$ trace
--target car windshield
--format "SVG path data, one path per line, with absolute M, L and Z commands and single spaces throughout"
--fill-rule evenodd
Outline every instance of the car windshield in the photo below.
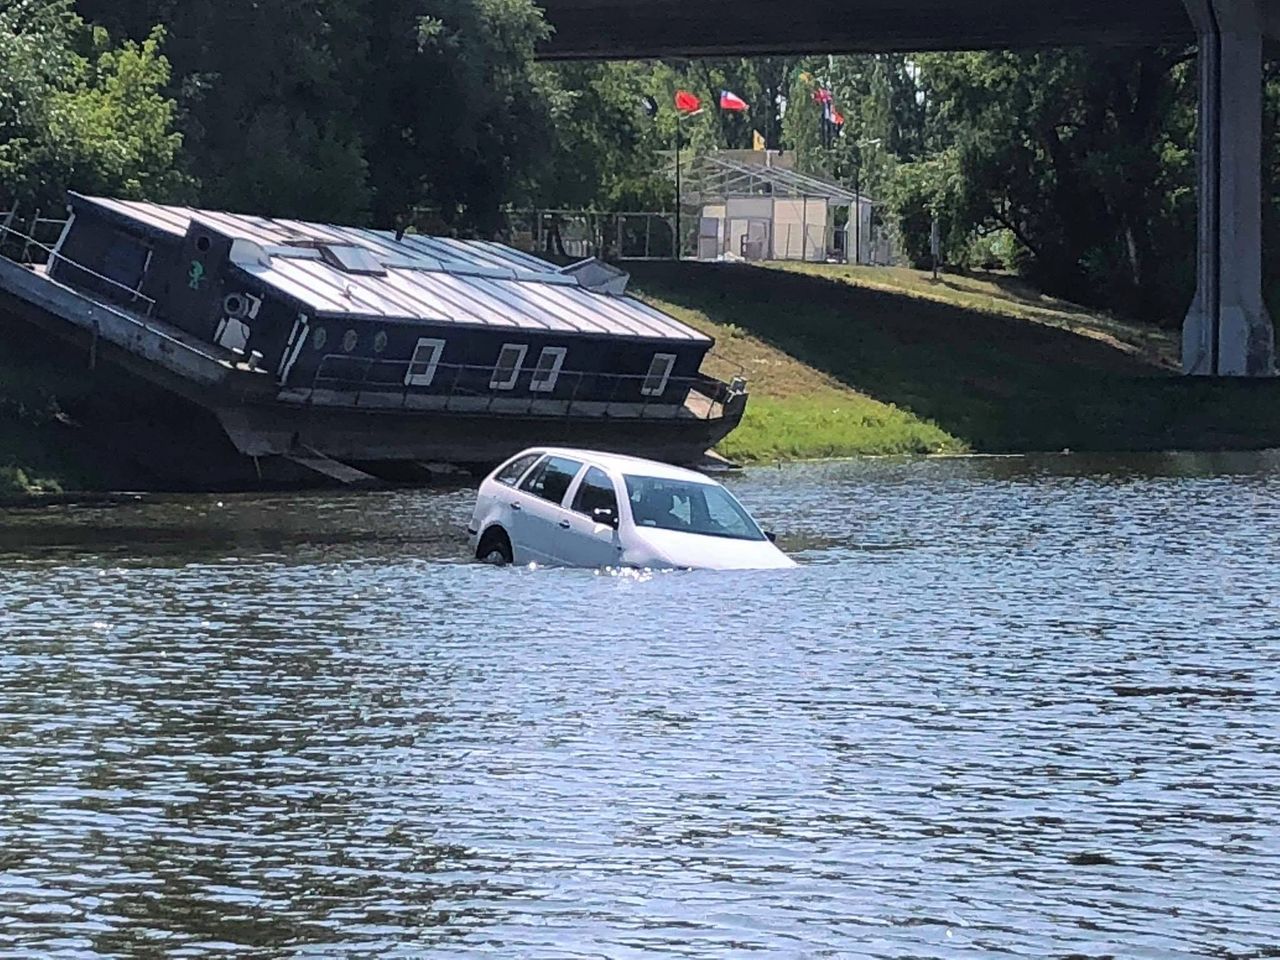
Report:
M 634 521 L 637 526 L 733 539 L 759 541 L 767 538 L 735 498 L 719 485 L 663 478 L 626 475 L 625 481 Z

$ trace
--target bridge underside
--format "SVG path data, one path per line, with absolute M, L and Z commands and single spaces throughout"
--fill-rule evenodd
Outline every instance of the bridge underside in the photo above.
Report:
M 1181 0 L 936 0 L 631 0 L 540 0 L 556 33 L 543 47 L 543 56 L 553 59 L 582 59 L 908 51 L 1037 47 L 1085 44 L 1123 45 L 1194 42 L 1197 34 Z
M 1280 36 L 1280 0 L 725 0 L 540 0 L 555 31 L 540 53 L 549 59 L 592 59 L 1023 48 L 1082 45 L 1103 46 L 1198 43 L 1200 58 L 1200 89 L 1197 292 L 1183 327 L 1183 362 L 1186 373 L 1213 376 L 1270 376 L 1276 373 L 1273 326 L 1262 298 L 1261 204 L 1262 62 L 1264 44 Z

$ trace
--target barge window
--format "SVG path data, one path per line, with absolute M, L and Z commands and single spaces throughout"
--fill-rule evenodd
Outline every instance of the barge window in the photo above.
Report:
M 642 396 L 661 396 L 666 390 L 670 376 L 676 360 L 676 354 L 658 353 L 654 357 L 641 389 Z
M 136 290 L 143 280 L 150 258 L 151 251 L 145 246 L 122 242 L 117 242 L 108 248 L 103 259 L 101 271 L 103 275 L 127 290 Z
M 561 457 L 549 457 L 533 470 L 520 486 L 523 491 L 556 504 L 562 504 L 570 486 L 582 466 L 580 462 Z
M 530 390 L 536 392 L 552 392 L 556 386 L 567 351 L 564 347 L 546 347 L 542 351 L 531 378 Z
M 527 345 L 507 343 L 503 345 L 489 385 L 491 389 L 508 390 L 513 389 L 518 379 L 524 359 L 528 349 Z
M 494 479 L 498 482 L 508 486 L 514 486 L 532 465 L 540 458 L 540 454 L 534 453 L 517 457 L 496 473 Z
M 406 386 L 427 386 L 432 383 L 445 345 L 445 340 L 431 338 L 419 338 L 408 367 L 404 381 Z

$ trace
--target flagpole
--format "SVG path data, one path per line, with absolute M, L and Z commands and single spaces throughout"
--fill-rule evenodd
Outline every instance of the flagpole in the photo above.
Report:
M 677 111 L 677 124 L 675 144 L 676 160 L 675 223 L 674 253 L 676 262 L 681 260 L 681 220 L 682 216 L 681 203 L 682 189 L 681 166 L 682 114 Z
M 855 144 L 855 150 L 856 160 L 854 170 L 855 184 L 854 188 L 855 198 L 854 210 L 855 214 L 855 265 L 861 265 L 861 224 L 862 200 L 860 190 L 860 174 L 863 160 L 862 153 L 862 148 L 882 144 L 882 137 L 861 141 Z
M 681 242 L 682 234 L 682 171 L 681 156 L 682 134 L 682 121 L 687 117 L 696 116 L 703 112 L 703 108 L 699 108 L 690 112 L 686 113 L 677 109 L 677 125 L 675 143 L 676 160 L 675 233 L 676 233 L 674 247 L 676 261 L 682 260 Z

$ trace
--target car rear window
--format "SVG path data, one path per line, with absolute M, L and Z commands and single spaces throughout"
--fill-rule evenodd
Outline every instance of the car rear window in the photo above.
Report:
M 562 504 L 573 480 L 582 466 L 581 462 L 561 457 L 548 457 L 531 472 L 521 485 L 519 489 L 553 503 Z
M 516 457 L 495 474 L 494 480 L 508 486 L 514 486 L 529 468 L 538 460 L 541 454 L 533 453 Z

